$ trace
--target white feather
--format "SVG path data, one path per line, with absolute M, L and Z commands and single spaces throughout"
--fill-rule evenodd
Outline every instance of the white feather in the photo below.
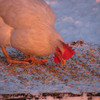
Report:
M 42 0 L 0 0 L 0 37 L 0 46 L 12 46 L 12 47 L 20 50 L 24 53 L 29 55 L 42 56 L 46 56 L 51 54 L 55 52 L 55 48 L 60 45 L 59 44 L 58 40 L 62 40 L 63 41 L 61 37 L 54 27 L 55 20 L 55 16 L 51 8 Z M 4 29 L 2 29 L 2 27 L 3 25 Z

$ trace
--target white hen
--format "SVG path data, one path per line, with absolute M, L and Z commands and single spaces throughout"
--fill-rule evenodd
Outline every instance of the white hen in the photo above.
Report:
M 30 59 L 38 63 L 43 64 L 47 61 L 45 60 L 38 60 L 32 56 L 37 56 L 41 57 L 50 55 L 51 54 L 55 54 L 55 62 L 59 62 L 63 59 L 60 58 L 64 58 L 67 59 L 71 57 L 74 53 L 73 49 L 71 49 L 68 45 L 63 42 L 63 40 L 59 34 L 54 27 L 55 20 L 55 16 L 51 8 L 42 0 L 0 0 L 0 46 L 3 52 L 6 57 L 8 62 L 13 63 L 28 63 L 28 60 Z M 28 58 L 28 59 L 24 59 L 23 61 L 16 60 L 12 60 L 7 53 L 5 46 L 10 46 L 23 52 Z M 68 56 L 67 57 L 67 58 L 63 56 L 64 55 Z M 67 54 L 64 54 L 65 50 Z M 67 51 L 66 50 L 65 49 L 66 47 Z M 59 54 L 60 52 L 60 56 Z

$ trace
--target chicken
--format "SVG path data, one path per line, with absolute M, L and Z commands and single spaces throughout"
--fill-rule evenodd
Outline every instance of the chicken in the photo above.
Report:
M 53 54 L 55 55 L 54 60 L 56 63 L 61 62 L 64 60 L 68 59 L 75 53 L 74 50 L 65 43 L 60 35 L 54 27 L 55 21 L 55 17 L 54 13 L 51 8 L 47 5 L 45 1 L 41 0 L 0 0 L 0 47 L 4 54 L 6 58 L 9 63 L 23 63 L 28 64 L 30 59 L 36 63 L 45 64 L 47 60 L 37 59 L 34 56 L 42 57 L 47 56 L 51 54 Z M 10 46 L 16 49 L 18 49 L 25 54 L 26 58 L 22 60 L 15 59 L 11 59 L 6 50 L 6 46 Z

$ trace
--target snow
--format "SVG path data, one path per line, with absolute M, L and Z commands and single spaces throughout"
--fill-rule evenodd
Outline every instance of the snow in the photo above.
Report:
M 100 2 L 100 0 L 96 0 L 97 3 Z
M 90 42 L 99 44 L 100 42 L 100 0 L 46 0 L 47 4 L 49 4 L 52 8 L 54 11 L 56 15 L 56 24 L 55 26 L 58 31 L 66 42 L 68 42 L 80 40 L 84 40 L 86 42 Z
M 57 67 L 58 73 L 55 69 L 55 66 L 49 68 L 49 66 L 38 66 L 32 65 L 33 66 L 28 66 L 22 65 L 24 66 L 19 65 L 15 65 L 7 66 L 7 64 L 1 63 L 0 64 L 0 93 L 15 93 L 20 92 L 20 93 L 24 92 L 28 93 L 37 94 L 43 92 L 71 92 L 75 93 L 84 92 L 100 92 L 100 85 L 98 75 L 99 72 L 100 75 L 100 68 L 97 67 L 100 65 L 100 63 L 97 63 L 98 59 L 95 58 L 96 65 L 94 68 L 94 71 L 96 67 L 97 68 L 99 69 L 95 71 L 92 73 L 93 69 L 88 66 L 91 66 L 89 65 L 84 66 L 78 65 L 75 70 L 75 65 L 72 69 L 68 64 L 72 60 L 68 60 L 67 65 L 65 69 Z M 80 40 L 84 40 L 88 45 L 88 43 L 93 44 L 97 44 L 97 46 L 93 47 L 96 48 L 95 57 L 100 57 L 97 52 L 98 52 L 97 49 L 99 49 L 100 39 L 100 0 L 45 0 L 47 4 L 49 4 L 54 11 L 56 16 L 56 20 L 55 27 L 61 35 L 63 38 L 65 42 L 70 42 Z M 0 52 L 0 58 L 4 59 L 4 57 L 2 57 L 2 52 Z M 76 77 L 75 79 L 76 74 L 78 75 L 82 75 L 84 76 Z M 83 45 L 84 50 L 86 48 L 88 49 L 88 47 L 84 46 Z M 81 50 L 85 51 L 81 48 L 82 49 L 77 48 L 80 52 Z M 79 71 L 73 72 L 77 69 L 81 70 Z M 8 48 L 9 51 L 12 51 L 11 47 L 10 49 Z M 77 61 L 78 60 L 82 59 L 77 57 Z M 92 51 L 88 53 L 92 55 Z M 85 64 L 86 60 L 82 60 Z M 77 80 L 77 78 L 81 78 L 83 79 Z M 90 44 L 89 48 L 92 48 Z M 85 77 L 84 73 L 85 71 L 86 75 Z M 64 72 L 65 76 L 62 72 Z M 95 72 L 97 73 L 96 76 Z M 76 60 L 75 56 L 74 57 Z M 58 70 L 60 69 L 61 71 Z M 73 74 L 72 76 L 70 75 Z M 64 80 L 67 79 L 69 80 Z

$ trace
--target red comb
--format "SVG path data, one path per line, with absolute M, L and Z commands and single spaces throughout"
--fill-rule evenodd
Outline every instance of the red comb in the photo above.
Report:
M 63 56 L 63 58 L 67 60 L 67 59 L 71 58 L 74 53 L 76 53 L 73 51 L 75 50 L 71 48 L 73 47 L 71 47 L 67 44 L 61 41 L 63 45 L 65 50 Z
M 67 60 L 67 59 L 71 58 L 74 53 L 76 53 L 73 51 L 75 50 L 71 48 L 73 47 L 71 47 L 67 44 L 61 41 L 59 42 L 63 45 L 64 49 L 64 53 L 62 54 L 63 53 L 59 54 L 55 54 L 54 61 L 56 63 L 57 63 L 61 62 L 60 58 L 63 58 Z M 56 49 L 59 50 L 59 48 Z

